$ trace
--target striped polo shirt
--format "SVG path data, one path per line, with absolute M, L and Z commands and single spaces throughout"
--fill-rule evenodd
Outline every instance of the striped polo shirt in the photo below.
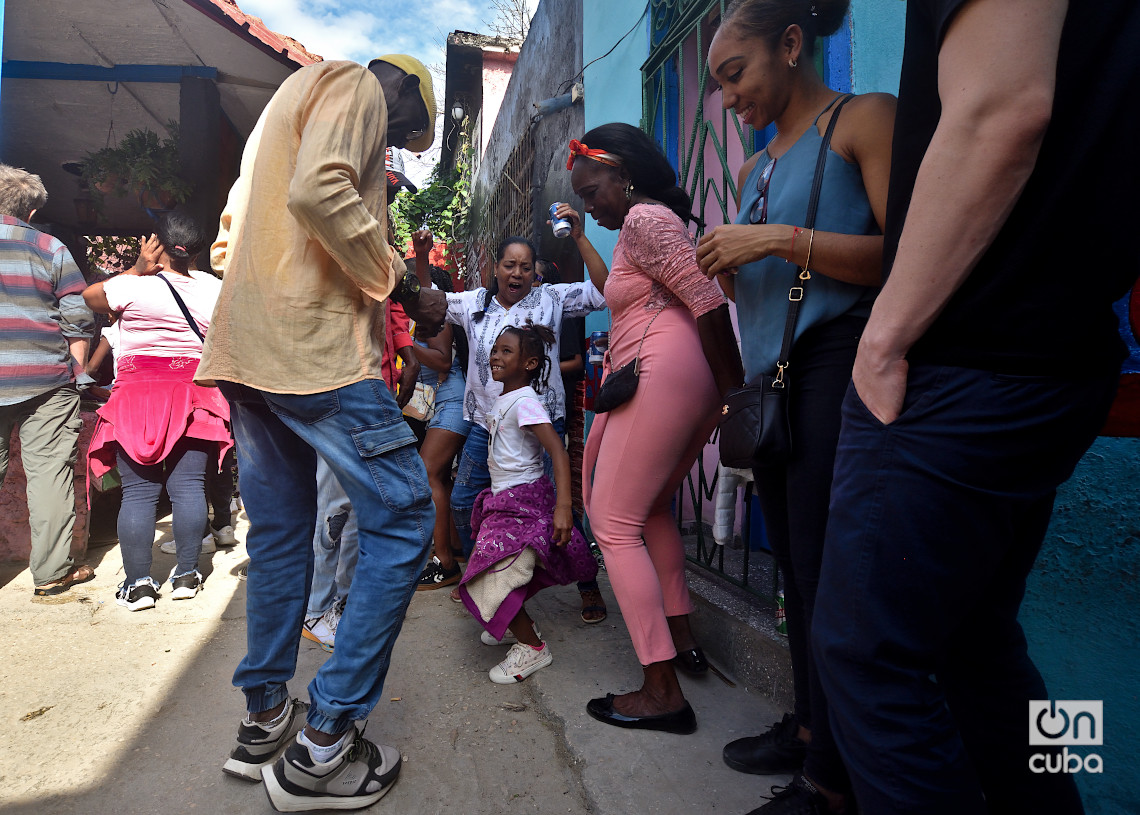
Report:
M 82 293 L 87 284 L 69 251 L 60 240 L 37 230 L 15 217 L 0 215 L 0 406 L 21 403 L 53 389 L 69 384 L 82 369 L 71 358 L 66 337 L 92 337 L 94 317 L 82 299 Z

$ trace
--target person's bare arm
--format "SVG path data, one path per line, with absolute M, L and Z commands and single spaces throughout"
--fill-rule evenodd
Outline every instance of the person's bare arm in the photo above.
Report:
M 728 305 L 724 304 L 696 319 L 703 352 L 711 369 L 719 393 L 722 397 L 730 388 L 738 387 L 744 382 L 744 373 L 739 351 L 729 315 Z
M 583 359 L 581 354 L 575 354 L 574 356 L 566 360 L 561 361 L 559 364 L 560 373 L 565 374 L 574 374 L 584 370 L 584 366 Z
M 570 235 L 575 242 L 585 265 L 591 281 L 598 290 L 604 294 L 605 285 L 609 272 L 608 267 L 596 249 L 585 235 L 581 215 L 567 203 L 561 203 L 556 211 L 556 217 L 569 220 L 571 224 L 571 231 Z
M 414 353 L 421 364 L 439 373 L 441 384 L 450 370 L 452 362 L 452 341 L 453 337 L 450 325 L 445 323 L 439 334 L 425 340 L 428 347 L 426 348 L 418 344 L 414 346 Z
M 1051 116 L 1060 37 L 1067 6 L 1066 0 L 971 0 L 963 5 L 947 28 L 939 53 L 939 91 L 942 115 L 919 170 L 893 268 L 863 334 L 853 372 L 854 387 L 867 407 L 884 424 L 893 421 L 900 413 L 906 389 L 907 353 L 934 321 L 999 233 L 1031 175 Z
M 111 354 L 111 348 L 109 343 L 105 337 L 101 337 L 97 347 L 92 353 L 86 362 L 85 369 L 87 374 L 92 377 L 96 376 L 108 354 Z
M 553 532 L 556 544 L 560 546 L 570 542 L 573 522 L 571 498 L 571 477 L 569 457 L 561 439 L 550 423 L 536 425 L 527 425 L 526 428 L 533 432 L 552 459 L 557 500 L 553 520 Z

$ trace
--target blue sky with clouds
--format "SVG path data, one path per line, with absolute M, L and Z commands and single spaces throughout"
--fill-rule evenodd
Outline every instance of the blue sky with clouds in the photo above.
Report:
M 406 53 L 418 58 L 427 65 L 439 69 L 433 71 L 436 95 L 442 105 L 446 36 L 453 30 L 487 32 L 494 13 L 488 0 L 238 0 L 238 5 L 246 13 L 260 17 L 271 30 L 293 37 L 310 51 L 329 59 L 349 59 L 365 64 L 374 57 L 389 53 Z M 414 167 L 408 166 L 408 174 L 415 180 L 422 178 L 438 156 L 438 144 Z M 538 0 L 530 0 L 531 10 L 537 7 Z

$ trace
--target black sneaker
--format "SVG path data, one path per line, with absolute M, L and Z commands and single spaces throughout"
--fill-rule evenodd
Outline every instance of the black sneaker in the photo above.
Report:
M 195 570 L 194 571 L 178 576 L 171 575 L 171 583 L 172 587 L 171 598 L 177 600 L 193 599 L 202 587 L 204 581 L 199 571 Z
M 281 752 L 305 724 L 309 704 L 296 698 L 287 703 L 287 707 L 278 723 L 271 727 L 266 723 L 255 723 L 246 718 L 239 727 L 236 744 L 223 766 L 223 772 L 231 776 L 255 782 L 261 781 L 261 768 L 270 766 Z
M 752 811 L 747 815 L 830 815 L 828 801 L 804 775 L 797 775 L 787 787 L 774 786 L 769 789 L 773 794 L 768 803 Z
M 307 747 L 294 740 L 275 764 L 261 769 L 266 791 L 273 808 L 281 812 L 290 812 L 320 809 L 358 809 L 372 805 L 391 789 L 401 770 L 401 755 L 395 747 L 375 745 L 357 732 L 350 744 L 326 764 L 313 761 Z
M 458 583 L 461 578 L 460 569 L 457 563 L 449 569 L 445 569 L 434 555 L 418 578 L 416 591 L 432 590 Z
M 157 584 L 149 576 L 136 581 L 128 590 L 125 581 L 119 585 L 116 594 L 116 602 L 130 611 L 138 611 L 154 607 L 159 596 Z
M 758 736 L 741 738 L 727 744 L 723 750 L 723 761 L 731 768 L 741 772 L 763 775 L 799 773 L 802 768 L 808 744 L 796 737 L 799 725 L 793 714 L 788 713 L 765 733 Z

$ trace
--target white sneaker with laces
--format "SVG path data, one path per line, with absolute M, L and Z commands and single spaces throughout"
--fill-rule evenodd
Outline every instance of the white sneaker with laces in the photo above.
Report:
M 517 643 L 511 647 L 503 661 L 491 669 L 489 673 L 491 681 L 497 684 L 509 684 L 522 681 L 532 674 L 552 663 L 552 657 L 549 646 L 544 642 L 541 650 L 535 650 L 530 646 L 523 643 Z
M 338 602 L 319 617 L 306 619 L 301 633 L 303 637 L 316 643 L 329 652 L 333 651 L 335 643 L 335 636 L 343 608 Z
M 503 639 L 497 641 L 487 630 L 481 631 L 480 640 L 484 645 L 492 646 L 505 645 L 511 645 L 518 642 L 517 637 L 508 629 L 504 634 Z M 543 636 L 535 623 L 534 630 L 537 637 L 541 640 Z

